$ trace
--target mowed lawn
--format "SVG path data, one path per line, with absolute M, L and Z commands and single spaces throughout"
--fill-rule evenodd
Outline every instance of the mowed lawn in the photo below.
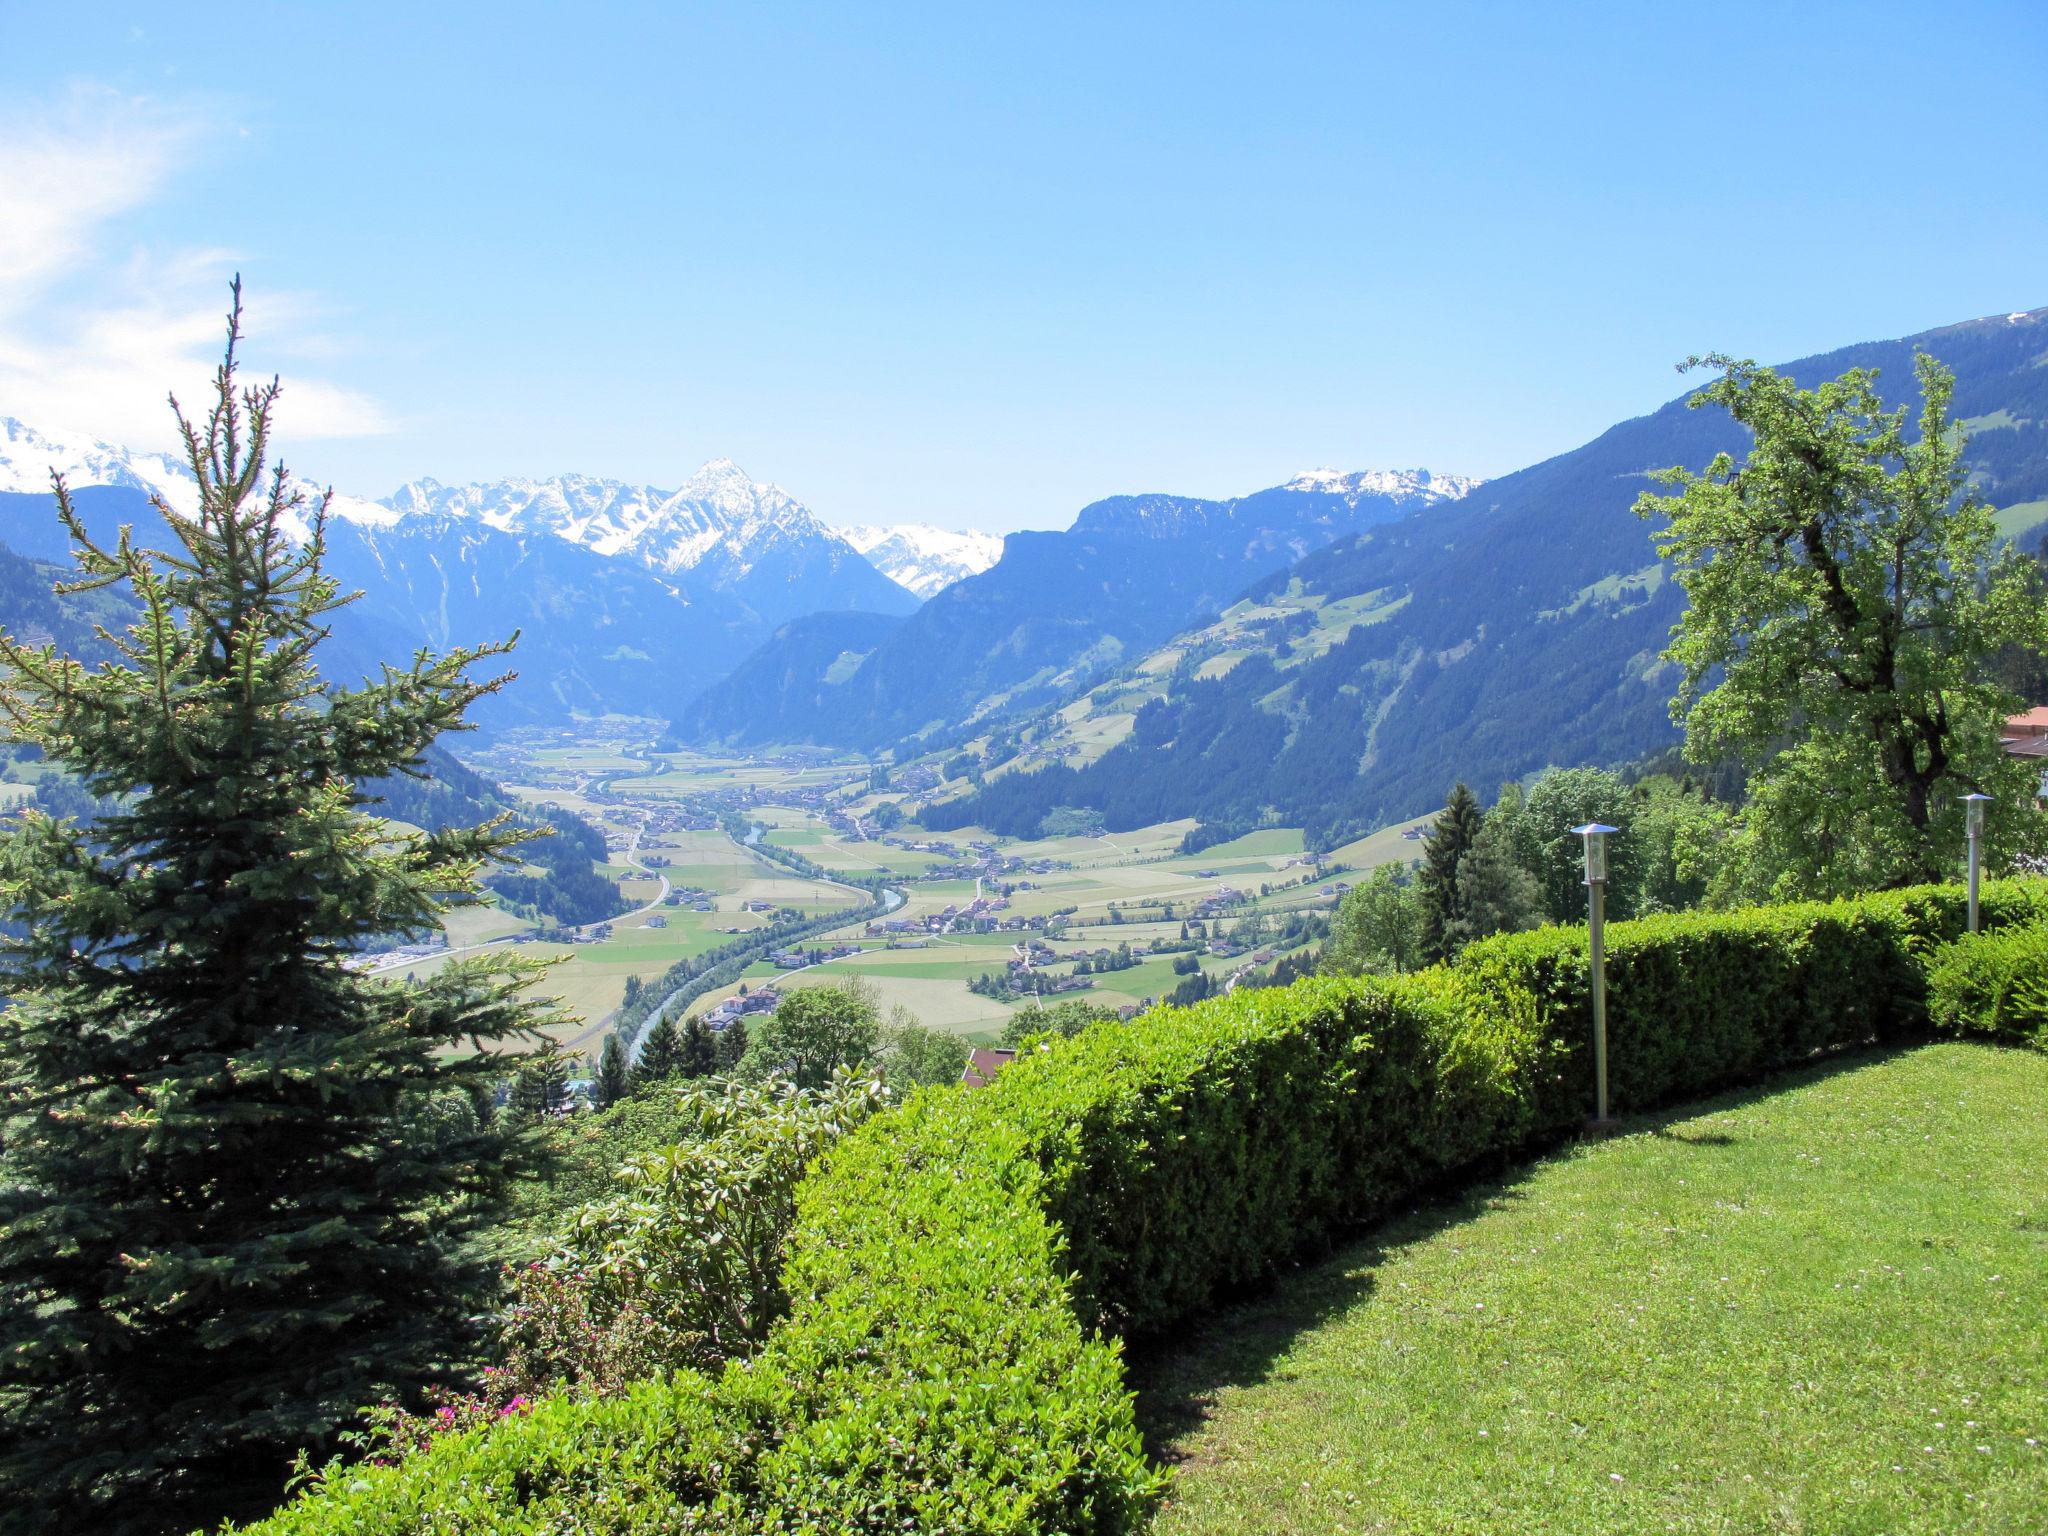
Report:
M 1799 1533 L 1834 1536 L 2048 1532 L 2048 1056 L 1947 1043 L 1846 1064 L 1637 1125 L 1620 1139 L 1582 1145 L 1452 1206 L 1413 1214 L 1283 1284 L 1271 1298 L 1223 1314 L 1171 1356 L 1139 1361 L 1140 1406 L 1157 1450 L 1179 1467 L 1157 1533 L 1170 1533 Z

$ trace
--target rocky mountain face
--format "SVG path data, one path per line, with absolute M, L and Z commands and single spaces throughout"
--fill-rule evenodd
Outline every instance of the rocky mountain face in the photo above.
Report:
M 855 665 L 784 695 L 805 700 L 804 707 L 777 711 L 752 691 L 731 682 L 709 690 L 682 712 L 676 727 L 684 740 L 749 744 L 804 742 L 870 749 L 914 739 L 930 746 L 971 733 L 977 721 L 1065 698 L 1237 596 L 1247 585 L 1346 535 L 1418 511 L 1453 504 L 1477 482 L 1416 472 L 1341 476 L 1326 471 L 1248 496 L 1224 500 L 1161 495 L 1115 497 L 1084 508 L 1068 531 L 1011 533 L 993 567 L 943 588 Z M 811 635 L 770 640 L 769 647 L 806 644 L 804 654 L 750 658 L 748 674 L 793 675 L 822 656 Z
M 778 486 L 756 482 L 728 458 L 706 464 L 676 491 L 584 476 L 560 476 L 540 481 L 515 479 L 448 487 L 430 479 L 408 484 L 382 502 L 404 521 L 427 518 L 521 535 L 550 534 L 605 557 L 626 559 L 690 590 L 729 593 L 770 627 L 807 612 L 847 609 L 904 614 L 917 606 L 918 597 L 875 568 L 851 542 L 825 525 Z
M 560 722 L 579 714 L 628 713 L 667 718 L 681 699 L 720 680 L 787 619 L 822 608 L 906 613 L 919 602 L 781 490 L 754 482 L 728 461 L 716 461 L 673 493 L 580 476 L 451 487 L 420 480 L 381 502 L 334 496 L 328 526 L 330 570 L 362 598 L 338 616 L 334 655 L 353 666 L 406 657 L 421 644 L 442 650 L 521 634 L 515 684 L 478 707 L 483 723 Z M 33 559 L 69 562 L 49 494 L 50 470 L 63 472 L 90 524 L 108 537 L 125 521 L 153 538 L 152 493 L 180 512 L 196 507 L 196 489 L 186 466 L 165 455 L 134 453 L 84 437 L 0 416 L 0 546 Z

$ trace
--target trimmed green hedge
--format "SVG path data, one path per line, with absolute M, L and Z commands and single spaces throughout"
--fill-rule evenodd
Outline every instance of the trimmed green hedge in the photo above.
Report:
M 2048 923 L 2037 923 L 1964 937 L 1937 958 L 1929 974 L 1929 1013 L 1936 1029 L 1961 1034 L 1982 1034 L 2048 1050 Z
M 1571 1135 L 1591 1108 L 1584 930 L 1547 930 L 1475 944 L 1456 968 L 1393 980 L 1315 980 L 1154 1013 L 1047 1046 L 975 1094 L 931 1089 L 847 1138 L 802 1191 L 786 1277 L 793 1309 L 760 1355 L 712 1379 L 686 1374 L 607 1404 L 560 1403 L 445 1443 L 396 1469 L 354 1469 L 255 1529 L 279 1536 L 459 1536 L 672 1532 L 1133 1532 L 1162 1487 L 1137 1438 L 1116 1336 L 1165 1332 L 1348 1224 L 1371 1219 L 1480 1161 L 1522 1153 Z M 1617 923 L 1608 931 L 1613 1104 L 1630 1112 L 1700 1095 L 1824 1051 L 1928 1030 L 1926 962 L 1963 929 L 1961 892 L 1931 887 L 1848 902 Z M 1984 893 L 1991 926 L 2048 918 L 2048 882 L 1999 882 Z

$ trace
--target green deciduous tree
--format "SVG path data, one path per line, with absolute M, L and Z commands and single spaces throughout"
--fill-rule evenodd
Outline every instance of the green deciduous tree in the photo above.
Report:
M 483 1089 L 507 1069 L 495 1046 L 553 1021 L 520 996 L 539 968 L 513 959 L 456 961 L 412 986 L 373 980 L 348 962 L 373 937 L 433 931 L 448 894 L 473 895 L 481 868 L 523 836 L 498 823 L 427 834 L 397 832 L 371 815 L 360 784 L 405 771 L 494 684 L 467 675 L 502 646 L 420 657 L 356 688 L 323 683 L 315 659 L 341 595 L 323 568 L 324 512 L 266 466 L 277 384 L 246 390 L 235 377 L 240 283 L 212 411 L 196 425 L 178 416 L 199 496 L 188 514 L 157 502 L 169 548 L 94 541 L 57 487 L 83 588 L 125 588 L 139 615 L 102 668 L 0 635 L 10 730 L 119 807 L 92 825 L 25 813 L 0 832 L 0 890 L 14 925 L 0 952 L 0 1102 L 6 1161 L 0 1188 L 0 1505 L 9 1531 L 177 1531 L 270 1503 L 296 1450 L 316 1448 L 370 1401 L 415 1393 L 458 1361 L 496 1278 L 464 1244 L 494 1214 L 528 1142 L 507 1117 L 444 1116 L 423 1136 L 414 1109 Z
M 1407 868 L 1382 864 L 1344 896 L 1333 919 L 1331 935 L 1316 968 L 1326 974 L 1384 974 L 1414 971 L 1424 963 L 1423 944 L 1424 920 L 1419 886 Z
M 860 1069 L 874 1058 L 879 1044 L 879 1016 L 872 987 L 858 980 L 829 985 L 794 988 L 783 993 L 774 1012 L 754 1030 L 737 1070 L 740 1077 L 753 1082 L 785 1081 L 804 1089 L 821 1089 L 839 1068 Z
M 1615 826 L 1619 831 L 1609 838 L 1608 916 L 1621 919 L 1635 914 L 1637 846 L 1631 823 L 1633 800 L 1618 774 L 1597 767 L 1547 770 L 1525 791 L 1511 785 L 1488 815 L 1488 827 L 1496 827 L 1514 861 L 1530 873 L 1537 885 L 1539 914 L 1561 923 L 1585 922 L 1589 909 L 1584 880 L 1584 839 L 1573 829 L 1594 822 Z
M 1034 1037 L 1043 1036 L 1070 1038 L 1099 1023 L 1122 1021 L 1115 1010 L 1078 999 L 1068 999 L 1048 1005 L 1032 1001 L 1012 1013 L 1000 1038 L 1001 1045 L 1013 1048 Z
M 876 1061 L 885 1080 L 900 1092 L 915 1086 L 958 1083 L 968 1058 L 968 1044 L 960 1035 L 923 1025 L 905 1010 L 898 1007 L 882 1030 Z
M 1737 752 L 1754 773 L 1744 827 L 1759 888 L 1786 895 L 1826 895 L 1950 876 L 1962 849 L 1961 794 L 1981 790 L 1999 801 L 1990 826 L 1995 860 L 2041 845 L 2043 826 L 2032 805 L 2033 774 L 2000 751 L 2000 727 L 2019 702 L 1995 677 L 2001 654 L 2048 651 L 2048 613 L 2037 572 L 2011 551 L 1997 551 L 1992 513 L 1968 491 L 1961 433 L 1949 417 L 1953 375 L 1924 355 L 1915 364 L 1923 405 L 1913 432 L 1905 408 L 1885 410 L 1870 370 L 1855 369 L 1810 391 L 1757 364 L 1717 356 L 1697 361 L 1722 373 L 1688 403 L 1725 408 L 1754 435 L 1741 465 L 1724 453 L 1704 473 L 1664 472 L 1676 494 L 1642 496 L 1638 512 L 1668 521 L 1658 540 L 1690 602 L 1666 656 L 1684 670 L 1674 709 L 1697 761 Z

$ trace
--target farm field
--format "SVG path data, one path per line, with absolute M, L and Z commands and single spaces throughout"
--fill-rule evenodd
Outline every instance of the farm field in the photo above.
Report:
M 652 984 L 672 965 L 770 920 L 745 904 L 763 902 L 816 916 L 861 905 L 864 894 L 832 880 L 899 876 L 905 904 L 891 915 L 916 925 L 996 891 L 967 878 L 926 879 L 935 867 L 978 859 L 969 846 L 980 841 L 1027 868 L 1011 876 L 1005 918 L 1064 919 L 1065 936 L 1052 945 L 1061 974 L 1080 955 L 1127 944 L 1142 957 L 1137 965 L 1098 973 L 1093 987 L 1066 994 L 1106 1007 L 1133 1007 L 1162 998 L 1184 979 L 1171 956 L 1143 954 L 1155 942 L 1180 942 L 1183 921 L 1197 905 L 1228 887 L 1244 895 L 1227 924 L 1255 911 L 1279 923 L 1300 909 L 1330 910 L 1334 883 L 1378 862 L 1413 858 L 1418 848 L 1393 827 L 1332 854 L 1350 873 L 1321 874 L 1304 862 L 1300 831 L 1268 828 L 1187 856 L 1178 851 L 1191 820 L 1102 835 L 1013 840 L 970 828 L 933 836 L 908 823 L 887 834 L 855 825 L 884 800 L 906 801 L 904 791 L 872 791 L 866 764 L 799 754 L 756 759 L 651 750 L 623 726 L 577 741 L 536 736 L 496 744 L 478 760 L 523 799 L 575 810 L 619 842 L 603 868 L 635 907 L 656 901 L 664 874 L 675 888 L 709 892 L 713 912 L 671 906 L 619 919 L 602 942 L 527 946 L 528 953 L 560 957 L 543 990 L 560 997 L 577 1021 L 560 1036 L 573 1050 L 594 1050 L 631 977 Z M 1003 976 L 1023 932 L 911 934 L 891 949 L 852 926 L 807 940 L 808 945 L 861 944 L 866 952 L 790 973 L 759 961 L 741 979 L 801 986 L 857 975 L 873 983 L 884 1005 L 980 1041 L 996 1037 L 1023 1002 L 1008 1002 L 968 990 L 981 975 Z M 823 872 L 823 880 L 780 865 L 714 827 L 681 828 L 709 804 L 760 828 L 761 848 L 797 854 Z M 511 916 L 489 908 L 452 921 L 450 942 L 476 943 L 519 927 Z M 1250 958 L 1204 953 L 1195 963 L 1220 984 Z M 633 866 L 623 845 L 636 826 L 646 871 Z M 736 983 L 697 1002 L 702 1010 L 737 989 Z M 429 958 L 394 974 L 418 973 L 442 962 Z M 908 845 L 941 842 L 950 852 Z
M 1160 1536 L 1332 1532 L 1654 1532 L 2013 1533 L 2048 1528 L 2048 1216 L 2038 1172 L 2048 1153 L 2048 1057 L 1976 1044 L 1947 1044 L 1834 1064 L 1781 1083 L 1628 1125 L 1620 1138 L 1581 1146 L 1453 1204 L 1400 1219 L 1139 1367 L 1140 1407 L 1156 1449 L 1178 1468 Z

